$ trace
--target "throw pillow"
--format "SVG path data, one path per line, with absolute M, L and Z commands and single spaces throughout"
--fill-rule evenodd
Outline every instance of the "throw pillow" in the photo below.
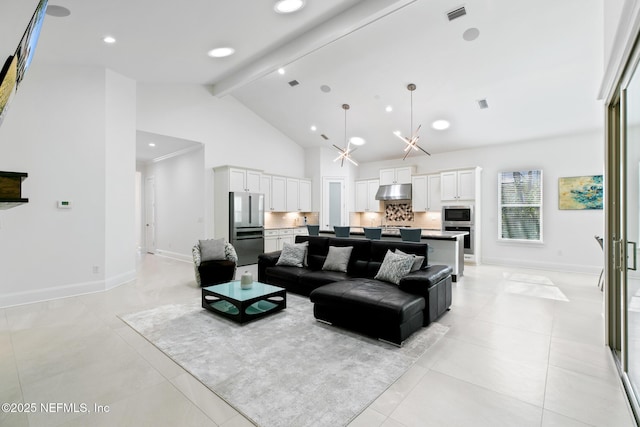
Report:
M 420 269 L 425 259 L 425 256 L 421 256 L 410 254 L 408 254 L 396 248 L 395 253 L 401 255 L 407 255 L 412 256 L 414 257 L 414 261 L 410 271 L 411 273 Z
M 199 241 L 201 256 L 201 261 L 221 260 L 225 260 L 225 246 L 224 237 L 219 239 L 215 239 L 201 240 Z
M 305 259 L 307 251 L 308 241 L 300 244 L 283 243 L 283 248 L 276 264 L 276 265 L 281 266 L 288 266 L 303 267 L 305 263 Z
M 351 253 L 353 249 L 353 246 L 342 247 L 330 246 L 329 249 L 328 254 L 323 265 L 322 270 L 328 270 L 333 271 L 346 272 Z
M 396 284 L 399 284 L 400 279 L 407 275 L 410 271 L 414 261 L 412 256 L 395 254 L 388 249 L 381 266 L 374 279 L 382 280 Z

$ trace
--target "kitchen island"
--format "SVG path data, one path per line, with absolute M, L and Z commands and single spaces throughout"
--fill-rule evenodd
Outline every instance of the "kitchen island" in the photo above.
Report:
M 459 277 L 463 277 L 464 269 L 464 236 L 468 234 L 467 232 L 458 232 L 424 229 L 423 228 L 421 236 L 421 241 L 426 242 L 429 246 L 428 260 L 429 264 L 442 264 L 451 266 L 453 270 L 452 275 L 452 279 L 455 283 Z M 395 227 L 383 227 L 382 232 L 382 240 L 401 240 L 399 228 Z M 364 238 L 364 231 L 362 227 L 351 227 L 350 234 L 350 238 Z M 334 236 L 336 234 L 332 231 L 320 230 L 320 235 Z

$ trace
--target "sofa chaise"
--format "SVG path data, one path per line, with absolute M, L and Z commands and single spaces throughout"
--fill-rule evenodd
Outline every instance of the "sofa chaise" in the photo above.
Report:
M 428 265 L 427 253 L 428 245 L 424 243 L 315 236 L 296 236 L 296 242 L 308 245 L 305 266 L 277 265 L 281 251 L 260 254 L 258 264 L 258 277 L 261 282 L 283 287 L 288 291 L 308 296 L 314 304 L 314 315 L 317 320 L 354 330 L 399 345 L 414 332 L 441 316 L 451 305 L 452 288 L 451 267 L 442 265 Z M 425 258 L 416 270 L 405 275 L 397 284 L 375 278 L 378 273 L 388 251 L 393 252 L 397 250 Z M 335 271 L 323 269 L 330 247 L 353 247 L 345 271 Z

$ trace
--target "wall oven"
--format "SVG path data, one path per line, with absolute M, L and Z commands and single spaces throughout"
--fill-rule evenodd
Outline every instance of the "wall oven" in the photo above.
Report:
M 464 236 L 464 253 L 472 255 L 474 254 L 474 245 L 475 241 L 474 236 L 475 232 L 474 215 L 474 207 L 470 205 L 464 206 L 442 206 L 442 226 L 444 231 L 450 231 L 467 232 L 468 234 Z

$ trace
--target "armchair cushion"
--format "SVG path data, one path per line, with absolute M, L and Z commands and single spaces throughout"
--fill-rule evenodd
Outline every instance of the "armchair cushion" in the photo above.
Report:
M 218 239 L 199 240 L 199 243 L 202 261 L 223 260 L 225 259 L 225 243 L 223 238 Z

